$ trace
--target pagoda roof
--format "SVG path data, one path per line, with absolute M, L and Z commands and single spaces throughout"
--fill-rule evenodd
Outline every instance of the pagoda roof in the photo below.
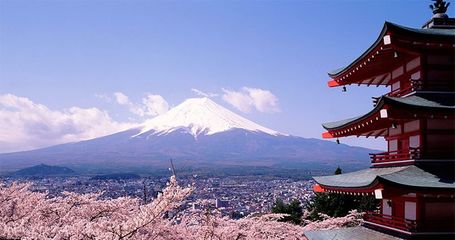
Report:
M 371 111 L 366 114 L 356 117 L 346 119 L 334 122 L 323 123 L 322 126 L 327 130 L 334 130 L 338 129 L 354 124 L 363 120 L 377 113 L 382 109 L 384 105 L 392 105 L 403 107 L 426 109 L 437 110 L 444 110 L 455 111 L 455 92 L 445 92 L 443 93 L 418 91 L 414 94 L 404 98 L 387 96 L 385 95 L 381 97 L 376 105 Z
M 358 239 L 381 240 L 400 240 L 400 238 L 390 235 L 361 226 L 356 227 L 342 228 L 336 229 L 324 230 L 320 230 L 306 231 L 305 236 L 310 240 L 322 240 L 345 239 Z
M 455 92 L 447 92 L 443 93 L 431 92 L 416 92 L 416 94 L 408 96 L 403 98 L 397 97 L 386 97 L 385 101 L 390 104 L 392 102 L 406 105 L 410 106 L 427 108 L 448 109 L 455 109 Z
M 419 56 L 419 49 L 424 49 L 428 48 L 437 49 L 449 49 L 453 50 L 455 42 L 455 29 L 419 29 L 411 28 L 388 22 L 385 22 L 382 30 L 375 42 L 361 55 L 347 66 L 328 72 L 328 75 L 332 78 L 328 83 L 329 87 L 333 87 L 338 86 L 355 83 L 359 84 L 376 85 L 388 85 L 392 79 L 390 73 L 391 70 L 398 66 L 396 61 L 393 61 L 396 49 L 407 49 L 402 52 L 403 58 L 409 60 L 414 59 Z
M 398 167 L 372 168 L 344 174 L 318 177 L 314 177 L 315 181 L 323 188 L 354 189 L 361 189 L 370 188 L 379 183 L 391 183 L 409 187 L 447 189 L 455 189 L 455 180 L 453 167 L 427 166 L 423 166 L 409 165 L 411 166 Z
M 322 186 L 333 186 L 343 188 L 363 188 L 371 185 L 375 182 L 377 177 L 380 176 L 394 173 L 402 170 L 408 167 L 390 167 L 388 168 L 371 168 L 353 172 L 343 174 L 326 176 L 314 177 L 315 181 Z
M 443 39 L 453 40 L 455 36 L 455 29 L 417 29 L 403 26 L 393 23 L 389 22 L 385 22 L 382 30 L 380 34 L 374 43 L 360 56 L 350 64 L 344 67 L 328 72 L 328 75 L 333 78 L 338 76 L 352 67 L 362 60 L 366 56 L 379 45 L 383 43 L 383 37 L 390 32 L 401 33 L 410 36 L 417 37 L 421 37 Z

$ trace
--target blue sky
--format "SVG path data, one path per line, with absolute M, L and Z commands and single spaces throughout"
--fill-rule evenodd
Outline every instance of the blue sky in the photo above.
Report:
M 320 138 L 323 130 L 320 124 L 363 114 L 372 108 L 371 97 L 385 93 L 385 88 L 350 87 L 346 93 L 337 88 L 328 89 L 326 83 L 329 78 L 325 72 L 347 65 L 364 51 L 376 40 L 385 20 L 418 29 L 432 14 L 428 7 L 431 1 L 365 1 L 359 0 L 321 1 L 121 1 L 115 0 L 41 1 L 1 0 L 0 5 L 0 124 L 0 152 L 20 150 L 91 137 L 136 123 L 159 114 L 153 107 L 174 106 L 186 99 L 197 95 L 192 89 L 215 94 L 212 99 L 247 118 L 267 127 L 297 136 Z M 229 92 L 249 97 L 249 89 L 262 90 L 264 103 L 263 108 L 253 105 L 243 109 L 222 97 Z M 384 148 L 383 140 L 353 139 L 341 139 L 344 143 L 375 148 Z M 100 132 L 92 126 L 111 126 Z M 119 93 L 128 98 L 120 104 Z M 452 7 L 448 15 L 454 15 Z

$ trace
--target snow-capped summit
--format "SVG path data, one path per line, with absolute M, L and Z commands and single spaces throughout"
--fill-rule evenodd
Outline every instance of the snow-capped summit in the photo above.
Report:
M 281 135 L 286 135 L 255 123 L 232 112 L 216 103 L 208 98 L 191 98 L 186 100 L 182 103 L 163 114 L 145 122 L 142 126 L 140 133 L 136 134 L 134 137 L 144 134 L 151 135 L 161 135 L 176 131 L 177 130 L 183 130 L 196 137 L 201 134 L 205 135 L 209 135 L 234 129 L 242 129 L 250 131 L 266 133 L 274 136 Z

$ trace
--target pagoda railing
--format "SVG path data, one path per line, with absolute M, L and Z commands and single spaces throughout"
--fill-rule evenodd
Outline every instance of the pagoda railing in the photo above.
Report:
M 395 161 L 405 160 L 420 159 L 421 157 L 421 148 L 410 148 L 405 150 L 391 151 L 379 153 L 371 153 L 369 154 L 371 159 L 372 159 L 372 163 L 390 162 Z
M 404 86 L 394 90 L 388 93 L 387 96 L 396 97 L 401 97 L 405 95 L 414 91 L 422 90 L 443 91 L 453 91 L 455 86 L 452 82 L 448 82 L 442 81 L 444 82 L 433 81 L 425 83 L 421 80 L 420 79 L 418 80 L 410 80 L 410 84 L 407 84 Z
M 454 219 L 428 220 L 413 220 L 407 219 L 403 217 L 398 217 L 390 215 L 382 214 L 375 212 L 367 212 L 363 217 L 366 222 L 372 223 L 393 228 L 410 232 L 454 232 Z
M 415 220 L 411 220 L 394 216 L 388 215 L 372 212 L 366 212 L 368 213 L 363 216 L 365 221 L 377 224 L 394 228 L 410 232 L 415 232 L 417 229 L 417 221 Z
M 385 95 L 392 97 L 400 97 L 405 95 L 411 92 L 422 89 L 422 84 L 423 84 L 421 80 L 418 80 L 414 81 L 409 85 L 405 87 L 396 89 L 392 91 Z M 374 108 L 377 104 L 380 98 L 381 97 L 372 97 L 373 104 Z
M 395 97 L 399 97 L 405 95 L 409 93 L 420 89 L 421 88 L 420 86 L 418 87 L 413 85 L 409 85 L 409 86 L 403 88 L 399 88 L 392 91 L 387 94 L 388 96 Z

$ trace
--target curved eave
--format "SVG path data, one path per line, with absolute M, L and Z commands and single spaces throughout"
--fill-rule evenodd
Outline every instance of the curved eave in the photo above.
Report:
M 379 101 L 377 105 L 369 112 L 364 115 L 347 119 L 342 120 L 334 122 L 324 123 L 322 124 L 323 128 L 329 131 L 334 131 L 353 126 L 371 117 L 376 114 L 378 114 L 385 104 L 384 97 L 382 97 Z M 329 137 L 328 136 L 328 134 L 324 132 L 323 136 L 325 138 Z M 325 137 L 324 134 L 326 135 Z
M 369 62 L 369 56 L 374 56 L 373 52 L 374 53 L 380 50 L 384 47 L 384 37 L 389 34 L 393 34 L 394 35 L 398 34 L 418 39 L 422 38 L 434 40 L 439 40 L 453 42 L 455 43 L 455 29 L 415 29 L 402 26 L 388 22 L 385 22 L 380 34 L 374 43 L 361 55 L 350 64 L 345 67 L 337 69 L 327 73 L 332 79 L 328 83 L 328 87 L 334 87 L 353 83 L 349 81 L 345 83 L 340 83 L 339 80 L 342 76 L 347 76 L 352 73 L 358 68 L 367 62 Z
M 318 192 L 339 193 L 349 194 L 354 193 L 351 195 L 361 195 L 362 193 L 373 194 L 374 194 L 374 190 L 377 189 L 382 188 L 382 185 L 379 184 L 378 181 L 375 181 L 370 184 L 366 186 L 358 187 L 346 187 L 330 186 L 321 184 L 317 184 L 317 185 L 313 187 L 313 191 Z M 319 191 L 316 190 L 318 189 Z
M 387 27 L 389 23 L 387 22 L 386 22 L 380 34 L 374 43 L 361 55 L 350 64 L 342 68 L 337 69 L 330 72 L 328 72 L 329 77 L 333 79 L 338 77 L 357 65 L 360 62 L 367 56 L 382 43 L 383 39 L 383 38 L 387 32 Z
M 354 172 L 337 175 L 314 177 L 313 178 L 321 188 L 328 192 L 332 191 L 337 192 L 337 191 L 344 192 L 371 192 L 378 187 L 378 176 L 392 173 L 400 171 L 408 167 L 390 167 L 388 168 L 372 168 L 361 170 Z
M 451 114 L 455 114 L 455 93 L 450 93 L 438 94 L 432 93 L 418 92 L 413 95 L 405 98 L 401 98 L 384 96 L 379 99 L 377 104 L 371 111 L 364 115 L 335 122 L 321 124 L 328 132 L 323 133 L 323 138 L 332 138 L 338 136 L 334 136 L 333 132 L 336 131 L 357 126 L 373 117 L 375 121 L 381 120 L 379 119 L 380 111 L 386 107 L 398 107 L 401 109 L 405 108 L 420 109 L 435 111 L 443 111 Z

